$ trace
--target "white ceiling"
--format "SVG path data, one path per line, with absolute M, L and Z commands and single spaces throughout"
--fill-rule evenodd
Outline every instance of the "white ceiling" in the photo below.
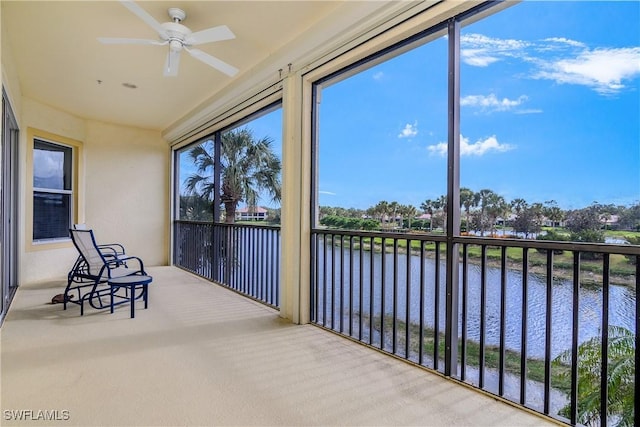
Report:
M 162 72 L 168 46 L 140 45 L 103 45 L 97 37 L 115 37 L 157 39 L 157 33 L 118 1 L 2 1 L 2 33 L 8 40 L 23 95 L 80 117 L 151 129 L 163 130 L 205 101 L 234 83 L 247 78 L 291 42 L 318 22 L 339 11 L 345 2 L 327 1 L 139 1 L 139 5 L 160 22 L 170 21 L 166 11 L 170 7 L 179 7 L 188 14 L 183 23 L 194 32 L 225 23 L 235 33 L 236 39 L 201 45 L 197 47 L 241 70 L 233 79 L 182 52 L 178 77 L 164 77 Z M 126 88 L 123 83 L 137 85 L 136 89 Z

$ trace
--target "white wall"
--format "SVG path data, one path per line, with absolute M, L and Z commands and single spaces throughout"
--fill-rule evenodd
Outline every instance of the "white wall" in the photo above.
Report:
M 116 242 L 124 244 L 128 253 L 141 257 L 147 266 L 166 265 L 168 250 L 169 162 L 169 149 L 159 132 L 120 126 L 82 119 L 44 105 L 27 98 L 23 98 L 21 137 L 21 151 L 26 153 L 30 146 L 26 133 L 27 128 L 34 128 L 81 142 L 82 150 L 78 199 L 78 222 L 84 222 L 95 231 L 97 242 L 107 243 Z M 77 251 L 71 243 L 47 245 L 30 245 L 31 236 L 23 232 L 23 249 L 21 259 L 21 285 L 59 278 L 62 284 L 77 255 Z M 21 206 L 26 210 L 30 209 L 28 186 L 23 192 L 24 200 Z M 22 166 L 21 176 L 25 183 L 29 182 L 32 171 Z M 31 215 L 25 211 L 21 230 L 29 229 L 27 222 L 31 220 Z
M 85 161 L 85 213 L 84 222 L 93 229 L 97 240 L 105 243 L 116 242 L 124 244 L 128 253 L 141 257 L 146 265 L 166 265 L 168 261 L 169 227 L 168 216 L 170 192 L 169 188 L 170 150 L 166 142 L 161 137 L 159 132 L 120 126 L 93 121 L 86 121 Z

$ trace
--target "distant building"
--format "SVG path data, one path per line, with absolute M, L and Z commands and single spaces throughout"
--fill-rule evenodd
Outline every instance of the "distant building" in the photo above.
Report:
M 609 227 L 615 226 L 618 224 L 619 220 L 619 215 L 600 215 L 599 220 L 604 226 Z
M 236 221 L 264 221 L 268 218 L 268 213 L 267 209 L 260 207 L 255 207 L 251 208 L 247 207 L 236 209 L 235 217 Z

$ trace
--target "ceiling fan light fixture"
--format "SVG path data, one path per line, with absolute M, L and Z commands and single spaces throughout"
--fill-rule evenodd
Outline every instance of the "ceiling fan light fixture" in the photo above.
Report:
M 169 45 L 170 49 L 175 52 L 177 52 L 181 51 L 183 47 L 183 43 L 179 40 L 173 39 L 174 40 L 170 40 Z

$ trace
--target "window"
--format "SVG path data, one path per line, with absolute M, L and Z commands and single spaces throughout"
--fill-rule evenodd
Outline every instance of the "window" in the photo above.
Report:
M 317 107 L 318 115 L 317 160 L 318 176 L 317 201 L 318 205 L 317 218 L 319 225 L 338 228 L 387 231 L 414 230 L 440 231 L 444 228 L 447 173 L 446 157 L 431 155 L 431 148 L 447 142 L 447 40 L 443 31 L 435 31 L 427 37 L 415 41 L 416 48 L 403 53 L 392 51 L 385 61 L 369 68 L 369 63 L 363 63 L 362 70 L 345 78 L 341 75 L 318 84 Z
M 68 238 L 70 228 L 72 220 L 73 193 L 72 178 L 72 159 L 73 151 L 71 147 L 52 143 L 38 139 L 34 139 L 33 164 L 33 241 L 39 241 L 55 239 Z
M 220 204 L 222 212 L 216 221 L 266 221 L 279 223 L 280 218 L 282 110 L 279 101 L 235 123 L 229 128 L 215 132 L 209 136 L 176 152 L 176 219 L 182 221 L 200 221 L 211 222 L 214 218 L 214 197 L 217 191 L 221 200 Z M 216 174 L 215 141 L 216 136 L 220 138 L 221 151 L 219 160 L 220 188 L 216 189 L 215 178 Z

